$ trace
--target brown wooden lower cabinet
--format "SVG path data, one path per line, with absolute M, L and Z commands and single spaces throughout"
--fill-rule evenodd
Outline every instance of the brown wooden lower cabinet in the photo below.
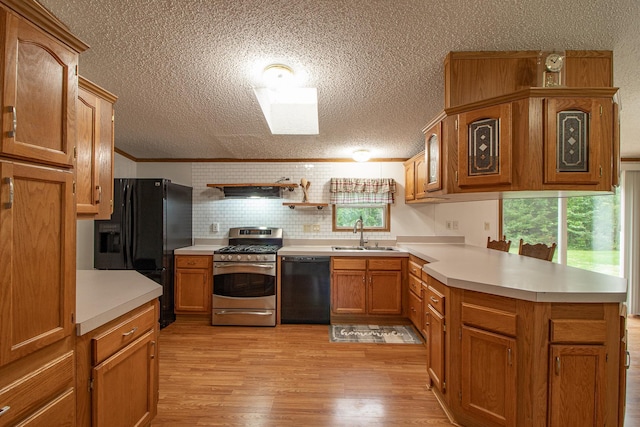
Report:
M 444 316 L 438 312 L 430 305 L 426 311 L 427 319 L 425 322 L 427 326 L 427 340 L 428 356 L 427 369 L 430 383 L 442 393 L 446 392 L 445 368 L 446 358 L 446 343 L 445 320 Z
M 474 328 L 463 326 L 461 338 L 462 373 L 461 378 L 462 406 L 468 413 L 476 415 L 481 419 L 486 419 L 498 424 L 506 426 L 515 426 L 516 400 L 516 350 L 515 339 L 501 335 Z
M 427 291 L 424 296 L 428 347 L 427 376 L 430 385 L 453 422 L 463 426 L 619 426 L 623 424 L 624 406 L 619 403 L 625 396 L 624 323 L 621 319 L 621 303 L 576 303 L 527 301 L 449 287 L 429 276 Z M 430 303 L 431 296 L 436 302 Z
M 580 426 L 602 426 L 604 417 L 603 411 L 606 392 L 606 364 L 606 350 L 604 345 L 551 345 L 549 378 L 550 426 L 561 427 L 573 425 Z
M 387 258 L 375 257 L 365 258 L 347 257 L 343 258 L 337 257 L 332 257 L 332 276 L 331 285 L 332 313 L 336 314 L 367 315 L 402 315 L 402 282 L 403 258 Z
M 156 414 L 158 398 L 158 348 L 157 344 L 158 332 L 158 300 L 153 300 L 110 322 L 78 338 L 77 343 L 77 381 L 79 392 L 77 398 L 77 426 L 109 427 L 114 426 L 132 427 L 148 425 Z
M 175 255 L 175 277 L 174 284 L 175 306 L 174 310 L 176 314 L 206 314 L 211 315 L 213 276 L 212 268 L 213 262 L 212 256 L 208 255 Z

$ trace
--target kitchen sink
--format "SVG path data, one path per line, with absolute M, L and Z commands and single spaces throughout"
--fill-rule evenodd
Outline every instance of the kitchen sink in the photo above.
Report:
M 333 246 L 332 248 L 333 250 L 356 251 L 362 250 L 365 251 L 396 251 L 399 249 L 395 247 L 381 246 Z

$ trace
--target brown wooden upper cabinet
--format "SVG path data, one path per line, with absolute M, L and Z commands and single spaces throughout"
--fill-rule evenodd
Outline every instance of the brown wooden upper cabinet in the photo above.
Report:
M 512 51 L 508 52 L 450 52 L 445 61 L 445 109 L 425 127 L 424 192 L 418 182 L 417 155 L 405 163 L 408 202 L 485 200 L 508 197 L 513 191 L 531 197 L 540 191 L 546 191 L 548 196 L 565 194 L 571 191 L 586 193 L 611 192 L 618 183 L 619 165 L 619 125 L 614 97 L 618 89 L 612 86 L 612 51 L 565 51 L 565 64 L 561 86 L 544 87 L 540 80 L 542 51 Z
M 461 187 L 473 185 L 490 185 L 511 184 L 511 168 L 512 164 L 511 153 L 511 103 L 505 103 L 458 114 L 458 185 Z
M 425 188 L 426 192 L 434 192 L 442 189 L 442 132 L 441 130 L 442 124 L 439 120 L 425 132 L 425 151 L 426 177 Z
M 77 53 L 66 45 L 49 36 L 26 20 L 3 9 L 0 12 L 0 19 L 3 23 L 4 39 L 4 75 L 2 101 L 2 139 L 1 154 L 7 156 L 67 167 L 73 166 L 76 129 L 75 118 L 77 91 Z
M 426 194 L 426 176 L 425 153 L 421 152 L 404 163 L 405 169 L 405 201 L 408 202 L 423 199 Z
M 601 98 L 550 98 L 545 100 L 546 121 L 545 138 L 545 171 L 544 182 L 551 184 L 563 183 L 576 184 L 595 184 L 599 183 L 604 174 L 609 174 L 609 166 L 611 162 L 612 144 L 612 120 L 613 108 L 611 99 Z
M 77 214 L 80 219 L 109 219 L 113 211 L 113 168 L 114 146 L 114 116 L 113 105 L 116 101 L 117 97 L 86 79 L 79 77 L 77 112 L 77 151 L 76 166 L 77 188 L 76 192 L 77 202 Z

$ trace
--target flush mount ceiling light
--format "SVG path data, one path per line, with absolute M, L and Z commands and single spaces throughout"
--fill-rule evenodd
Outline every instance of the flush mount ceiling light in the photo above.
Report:
M 357 150 L 352 153 L 352 158 L 357 162 L 365 162 L 369 160 L 371 156 L 370 157 L 370 152 L 367 150 Z
M 272 64 L 264 68 L 263 74 L 263 78 L 265 83 L 267 87 L 273 88 L 286 87 L 291 85 L 293 81 L 294 73 L 292 68 L 286 65 L 282 64 Z

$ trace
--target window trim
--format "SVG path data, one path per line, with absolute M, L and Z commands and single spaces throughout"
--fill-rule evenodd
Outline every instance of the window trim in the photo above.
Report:
M 353 226 L 349 227 L 337 227 L 336 223 L 337 207 L 350 207 L 346 204 L 332 204 L 332 232 L 353 232 Z M 391 205 L 386 203 L 385 223 L 384 227 L 377 228 L 363 227 L 365 232 L 390 232 L 390 225 Z M 357 205 L 352 205 L 351 207 L 355 208 Z M 371 206 L 371 204 L 368 205 Z

